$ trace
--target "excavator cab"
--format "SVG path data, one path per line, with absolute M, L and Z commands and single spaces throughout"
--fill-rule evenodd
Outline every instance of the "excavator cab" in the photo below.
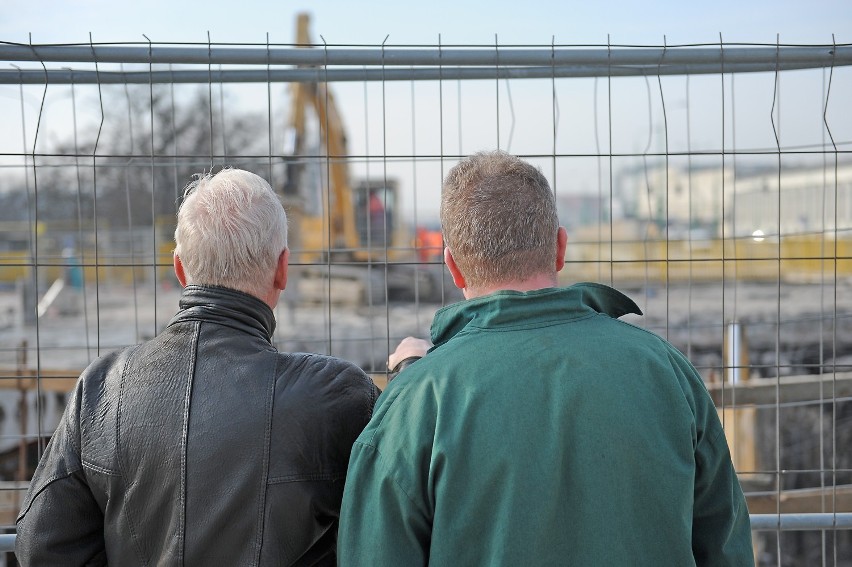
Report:
M 392 180 L 377 180 L 365 179 L 359 181 L 355 186 L 356 227 L 361 250 L 371 257 L 377 257 L 383 254 L 389 248 L 393 247 L 395 232 L 395 215 L 397 195 L 396 181 Z

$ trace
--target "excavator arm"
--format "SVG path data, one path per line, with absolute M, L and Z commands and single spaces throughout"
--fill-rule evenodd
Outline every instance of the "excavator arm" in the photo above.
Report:
M 290 145 L 294 158 L 288 170 L 285 196 L 300 196 L 300 230 L 308 237 L 305 248 L 317 252 L 324 250 L 339 256 L 358 258 L 360 246 L 348 162 L 348 152 L 344 126 L 333 96 L 326 83 L 292 83 L 291 88 Z M 308 14 L 300 14 L 297 20 L 296 41 L 298 45 L 310 46 Z M 318 130 L 318 139 L 312 141 L 310 132 L 311 128 Z M 318 203 L 320 210 L 311 210 L 310 202 Z M 310 181 L 305 170 L 312 170 L 314 174 Z
M 430 258 L 425 265 L 418 264 L 414 251 L 414 235 L 406 234 L 398 214 L 397 183 L 391 179 L 364 179 L 353 182 L 350 176 L 350 162 L 344 125 L 333 95 L 326 82 L 291 83 L 291 106 L 286 152 L 287 179 L 283 189 L 285 205 L 292 222 L 291 239 L 291 261 L 300 268 L 300 292 L 305 301 L 312 293 L 318 299 L 340 302 L 356 300 L 365 303 L 378 303 L 386 299 L 409 300 L 417 297 L 424 300 L 443 301 L 448 297 L 446 290 L 453 288 L 444 282 L 445 275 L 439 258 Z M 312 46 L 308 30 L 309 16 L 301 13 L 297 19 L 296 44 L 308 48 Z

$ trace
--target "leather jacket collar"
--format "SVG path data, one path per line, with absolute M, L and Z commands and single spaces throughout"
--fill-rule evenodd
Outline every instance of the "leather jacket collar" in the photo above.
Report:
M 180 309 L 167 326 L 190 321 L 202 321 L 224 325 L 259 337 L 271 343 L 272 336 L 276 325 L 274 314 L 268 305 L 252 295 L 233 289 L 216 286 L 190 284 L 184 288 L 179 303 Z

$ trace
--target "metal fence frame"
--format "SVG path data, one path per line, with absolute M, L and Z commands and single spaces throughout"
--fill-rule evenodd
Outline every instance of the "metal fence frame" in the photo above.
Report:
M 0 44 L 0 60 L 25 62 L 110 63 L 265 66 L 261 69 L 139 71 L 127 72 L 57 69 L 25 70 L 0 70 L 0 84 L 123 84 L 174 83 L 399 81 L 511 78 L 621 77 L 632 76 L 767 72 L 834 67 L 852 65 L 852 45 L 751 47 L 731 47 L 721 43 L 718 48 L 696 47 L 631 48 L 627 47 L 534 49 L 497 46 L 491 49 L 479 48 L 414 49 L 389 46 L 381 49 L 355 49 L 322 45 L 315 49 L 288 47 L 257 48 L 128 46 L 77 45 L 71 46 Z M 297 68 L 272 68 L 281 64 Z M 322 67 L 316 70 L 297 67 Z
M 428 48 L 404 46 L 359 47 L 319 44 L 310 49 L 295 46 L 257 45 L 238 47 L 199 44 L 181 45 L 142 43 L 121 46 L 93 44 L 61 45 L 28 45 L 0 43 L 0 60 L 16 68 L 0 70 L 0 84 L 16 85 L 201 83 L 396 81 L 420 81 L 523 78 L 610 77 L 777 72 L 798 69 L 828 69 L 852 65 L 852 45 L 824 45 L 812 46 L 728 44 L 721 42 L 717 45 L 643 47 L 631 46 L 437 46 Z M 814 513 L 810 514 L 751 514 L 753 531 L 852 530 L 852 513 Z M 114 63 L 147 65 L 148 69 L 129 71 L 101 70 L 99 65 Z M 0 552 L 14 549 L 14 534 L 0 535 Z M 56 63 L 84 65 L 81 69 L 47 68 Z M 26 64 L 37 63 L 41 68 L 20 68 L 11 62 Z M 161 69 L 165 65 L 194 67 Z

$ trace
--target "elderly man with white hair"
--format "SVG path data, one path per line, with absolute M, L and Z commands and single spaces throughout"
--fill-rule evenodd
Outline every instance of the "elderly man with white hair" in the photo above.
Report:
M 287 220 L 282 204 L 265 180 L 247 171 L 227 169 L 200 177 L 188 186 L 178 214 L 174 270 L 183 288 L 178 311 L 164 331 L 151 341 L 100 357 L 84 371 L 71 395 L 65 413 L 37 468 L 17 522 L 16 554 L 22 565 L 250 565 L 335 564 L 338 517 L 351 445 L 370 418 L 379 391 L 364 372 L 350 363 L 323 355 L 278 352 L 271 341 L 275 325 L 273 310 L 288 280 Z

